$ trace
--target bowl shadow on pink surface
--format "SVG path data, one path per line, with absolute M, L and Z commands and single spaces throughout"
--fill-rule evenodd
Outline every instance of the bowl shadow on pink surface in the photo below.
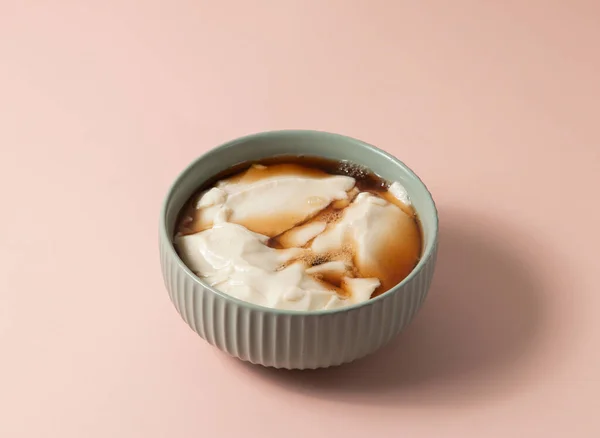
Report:
M 513 391 L 531 369 L 528 363 L 535 351 L 536 341 L 542 333 L 544 317 L 541 284 L 533 269 L 511 251 L 511 245 L 520 236 L 498 223 L 453 212 L 440 212 L 440 241 L 437 267 L 431 290 L 424 306 L 411 324 L 393 341 L 377 353 L 356 362 L 336 368 L 302 371 L 277 370 L 241 363 L 251 374 L 269 383 L 313 397 L 320 397 L 353 403 L 396 404 L 423 403 L 461 404 L 473 403 Z

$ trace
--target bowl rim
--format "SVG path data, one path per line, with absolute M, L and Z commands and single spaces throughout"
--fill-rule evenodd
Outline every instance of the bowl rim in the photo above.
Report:
M 179 173 L 170 185 L 162 202 L 160 211 L 159 232 L 160 239 L 164 242 L 170 258 L 175 260 L 179 268 L 196 283 L 212 293 L 226 300 L 255 311 L 263 312 L 281 315 L 306 316 L 317 316 L 344 313 L 367 307 L 398 293 L 420 273 L 434 253 L 437 244 L 439 229 L 439 216 L 435 202 L 428 188 L 418 175 L 403 162 L 394 156 L 375 146 L 359 139 L 340 134 L 325 131 L 301 129 L 287 129 L 258 132 L 239 137 L 212 148 L 195 159 Z M 176 252 L 172 238 L 167 231 L 166 220 L 169 203 L 181 181 L 200 161 L 204 160 L 209 156 L 238 146 L 252 139 L 276 136 L 281 134 L 320 135 L 328 137 L 341 139 L 365 147 L 391 161 L 401 168 L 421 185 L 433 209 L 434 217 L 431 233 L 431 239 L 417 265 L 402 281 L 387 291 L 366 301 L 339 308 L 307 311 L 299 310 L 278 309 L 259 305 L 233 297 L 207 284 L 189 269 Z

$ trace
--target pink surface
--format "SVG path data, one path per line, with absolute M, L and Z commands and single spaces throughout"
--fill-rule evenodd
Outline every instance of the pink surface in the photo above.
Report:
M 600 5 L 594 1 L 528 2 L 286 1 L 5 1 L 0 1 L 0 177 L 4 206 L 0 223 L 0 437 L 217 437 L 226 436 L 345 437 L 384 436 L 600 436 L 597 401 L 600 393 L 600 291 L 598 279 L 600 156 Z M 303 374 L 268 371 L 239 363 L 207 345 L 183 323 L 170 303 L 159 272 L 157 241 L 158 207 L 172 178 L 191 160 L 214 145 L 251 132 L 282 128 L 313 128 L 348 134 L 378 145 L 400 157 L 426 181 L 439 205 L 441 220 L 439 267 L 428 301 L 410 328 L 380 354 L 343 368 Z

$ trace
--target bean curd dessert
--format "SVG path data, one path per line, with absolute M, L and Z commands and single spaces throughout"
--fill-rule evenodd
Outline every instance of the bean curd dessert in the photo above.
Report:
M 345 307 L 366 301 L 389 290 L 408 276 L 418 263 L 422 248 L 420 225 L 405 188 L 398 182 L 385 181 L 367 169 L 351 163 L 307 157 L 284 157 L 245 164 L 218 175 L 201 188 L 182 209 L 176 227 L 174 239 L 175 248 L 185 265 L 206 283 L 224 293 L 244 301 L 270 308 L 303 311 L 313 311 Z

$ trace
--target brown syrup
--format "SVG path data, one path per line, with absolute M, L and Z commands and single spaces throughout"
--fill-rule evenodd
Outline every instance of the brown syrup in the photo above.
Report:
M 309 176 L 314 178 L 325 177 L 332 175 L 343 175 L 353 177 L 356 182 L 356 190 L 351 191 L 349 201 L 335 201 L 314 216 L 297 223 L 297 225 L 314 221 L 323 221 L 329 225 L 334 223 L 342 217 L 344 210 L 358 192 L 369 192 L 386 200 L 402 209 L 410 217 L 403 219 L 412 223 L 393 224 L 389 228 L 389 234 L 376 266 L 365 266 L 360 269 L 356 266 L 354 248 L 350 242 L 340 250 L 324 254 L 315 254 L 307 250 L 302 260 L 309 266 L 315 266 L 332 261 L 345 261 L 353 268 L 343 274 L 350 277 L 380 278 L 381 284 L 372 295 L 376 296 L 388 290 L 401 281 L 412 271 L 418 262 L 422 249 L 422 239 L 421 226 L 416 213 L 411 207 L 403 204 L 387 191 L 390 183 L 364 167 L 348 162 L 308 156 L 281 156 L 252 162 L 242 163 L 216 175 L 201 186 L 181 210 L 175 233 L 184 235 L 195 233 L 211 227 L 212 224 L 200 223 L 198 219 L 199 211 L 195 207 L 200 194 L 222 180 L 227 179 L 232 182 L 247 183 L 254 182 L 266 177 L 285 175 Z M 247 223 L 241 224 L 253 231 L 268 235 L 270 230 L 274 230 L 278 221 L 288 219 L 271 216 Z M 348 294 L 344 291 L 342 275 L 329 274 L 314 274 L 313 278 L 343 296 Z M 277 233 L 267 241 L 269 246 L 280 249 L 285 247 L 279 242 Z M 394 236 L 400 226 L 404 231 L 402 236 Z M 310 247 L 311 240 L 304 247 Z

